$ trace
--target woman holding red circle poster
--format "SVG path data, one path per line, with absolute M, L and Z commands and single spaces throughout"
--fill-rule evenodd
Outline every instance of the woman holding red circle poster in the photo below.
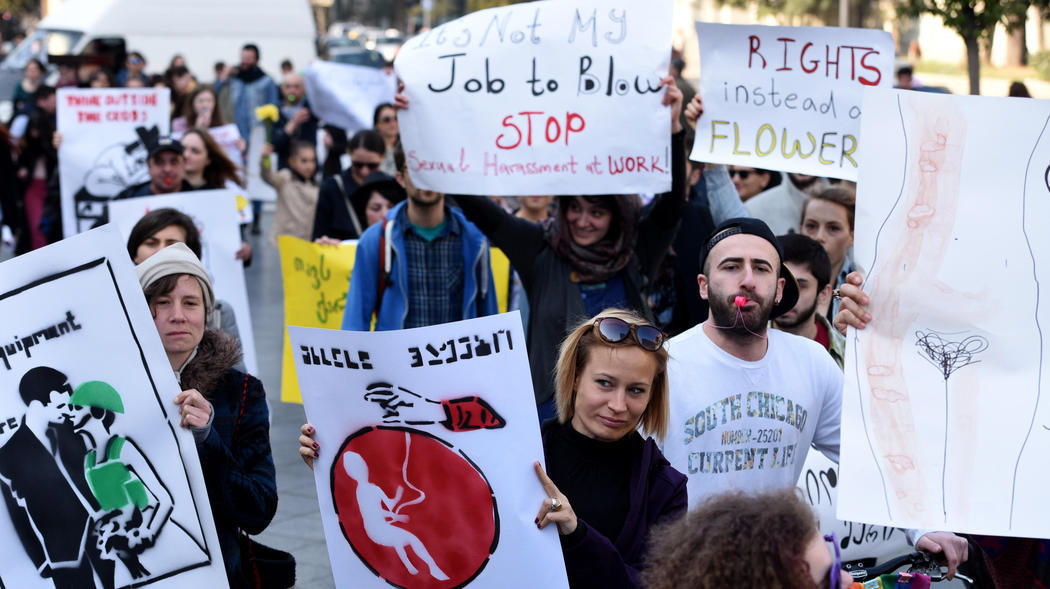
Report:
M 687 509 L 686 477 L 670 466 L 651 436 L 664 436 L 668 420 L 667 351 L 663 348 L 664 334 L 636 313 L 609 308 L 577 326 L 562 343 L 557 364 L 555 398 L 559 417 L 545 423 L 542 432 L 547 472 L 537 462 L 533 465 L 546 493 L 535 520 L 536 527 L 558 526 L 570 587 L 641 587 L 640 571 L 646 559 L 649 532 L 652 526 L 681 516 Z M 423 554 L 426 546 L 398 530 L 385 530 L 399 537 L 388 539 L 426 565 L 421 572 L 438 581 L 448 573 Z M 311 424 L 302 425 L 299 454 L 311 468 L 320 451 Z M 395 499 L 370 490 L 365 484 L 356 486 L 359 502 L 389 503 Z M 343 453 L 349 476 L 370 481 L 360 460 Z M 396 529 L 391 517 L 375 526 Z M 463 482 L 472 477 L 453 477 Z M 390 437 L 404 434 L 387 432 Z

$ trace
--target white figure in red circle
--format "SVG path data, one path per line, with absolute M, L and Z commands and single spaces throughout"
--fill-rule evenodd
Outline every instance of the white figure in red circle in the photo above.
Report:
M 408 516 L 399 514 L 398 504 L 405 489 L 399 485 L 393 497 L 388 497 L 380 487 L 370 482 L 368 478 L 368 466 L 363 457 L 356 453 L 347 451 L 343 457 L 343 466 L 348 476 L 357 483 L 356 498 L 366 535 L 376 544 L 393 548 L 409 573 L 414 575 L 419 572 L 411 562 L 405 548 L 410 547 L 421 560 L 428 565 L 430 575 L 437 580 L 448 580 L 449 578 L 437 565 L 420 539 L 410 532 L 394 525 L 393 522 L 408 522 Z M 411 503 L 421 502 L 421 498 Z

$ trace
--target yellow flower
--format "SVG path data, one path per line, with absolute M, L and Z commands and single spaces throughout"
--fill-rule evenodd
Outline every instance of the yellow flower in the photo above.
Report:
M 255 113 L 257 120 L 265 122 L 276 122 L 279 117 L 279 112 L 277 106 L 272 104 L 266 104 L 255 109 Z

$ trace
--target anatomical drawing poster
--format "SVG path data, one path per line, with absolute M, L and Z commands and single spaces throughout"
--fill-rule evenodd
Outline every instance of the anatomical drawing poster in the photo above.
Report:
M 307 418 L 315 426 L 320 452 L 314 468 L 319 504 L 335 580 L 338 588 L 387 587 L 450 589 L 456 587 L 568 587 L 556 530 L 538 530 L 532 521 L 545 495 L 532 467 L 534 461 L 544 462 L 521 321 L 517 312 L 423 328 L 386 332 L 353 332 L 289 326 L 288 330 Z
M 842 519 L 906 527 L 1041 538 L 1050 537 L 1050 512 L 1044 507 L 1049 476 L 1044 464 L 1050 447 L 1050 410 L 1047 406 L 1047 337 L 1050 333 L 1050 242 L 1045 231 L 1050 214 L 1050 103 L 1039 100 L 953 96 L 873 89 L 866 91 L 862 132 L 868 153 L 860 172 L 855 244 L 856 264 L 869 270 L 863 288 L 871 296 L 869 328 L 848 333 L 838 517 Z
M 157 587 L 227 587 L 226 575 L 194 442 L 190 431 L 177 426 L 177 408 L 172 401 L 179 390 L 127 254 L 114 227 L 102 227 L 0 264 L 0 471 L 0 588 L 36 589 Z

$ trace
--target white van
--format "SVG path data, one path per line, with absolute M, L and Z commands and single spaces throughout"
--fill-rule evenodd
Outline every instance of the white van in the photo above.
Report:
M 202 82 L 212 82 L 214 62 L 221 61 L 233 65 L 239 64 L 241 46 L 250 41 L 260 48 L 260 67 L 279 82 L 280 62 L 289 58 L 297 69 L 305 68 L 316 56 L 316 28 L 309 0 L 66 0 L 38 24 L 37 28 L 0 65 L 0 100 L 9 100 L 27 62 L 34 57 L 46 62 L 46 55 L 79 55 L 87 48 L 123 56 L 125 51 L 139 51 L 147 60 L 147 73 L 163 73 L 174 54 L 183 54 L 188 68 Z M 124 67 L 122 62 L 111 68 L 115 71 Z

